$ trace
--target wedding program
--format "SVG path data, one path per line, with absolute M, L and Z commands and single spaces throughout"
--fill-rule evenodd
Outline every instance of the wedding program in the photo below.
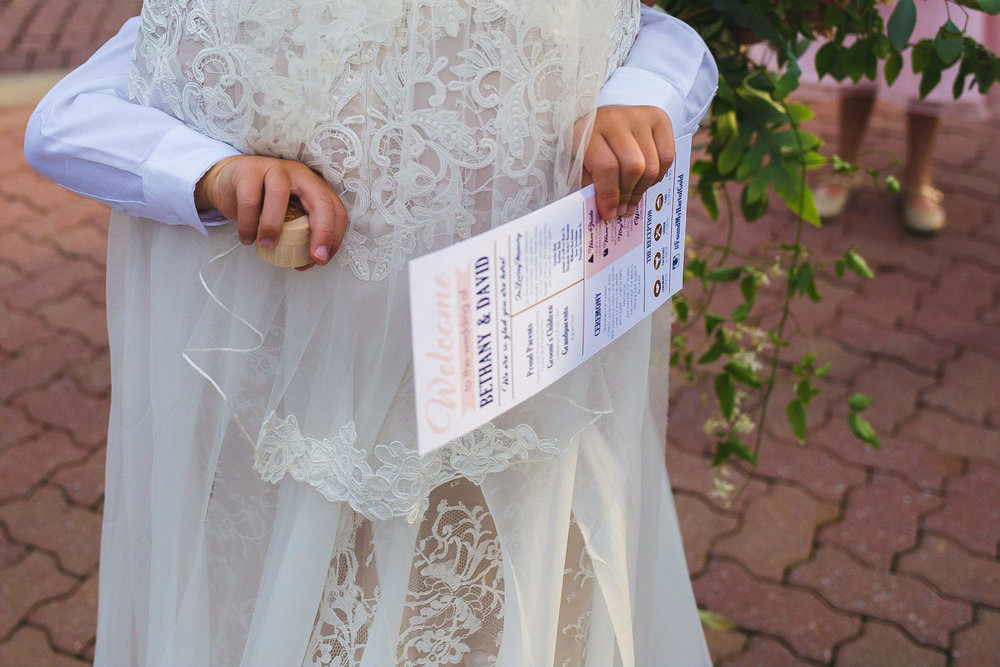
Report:
M 418 449 L 423 455 L 472 430 L 533 395 L 568 373 L 667 301 L 681 288 L 691 143 L 690 135 L 676 140 L 676 159 L 664 179 L 647 191 L 634 216 L 609 222 L 599 219 L 592 185 L 505 225 L 411 261 L 409 269 Z

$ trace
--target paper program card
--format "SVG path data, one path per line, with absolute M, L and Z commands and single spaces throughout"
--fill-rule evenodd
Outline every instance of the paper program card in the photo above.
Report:
M 411 261 L 409 269 L 418 449 L 423 455 L 476 428 L 533 395 L 571 371 L 667 301 L 681 288 L 691 137 L 676 139 L 676 159 L 664 179 L 647 191 L 634 216 L 605 223 L 596 212 L 593 185 L 509 223 Z

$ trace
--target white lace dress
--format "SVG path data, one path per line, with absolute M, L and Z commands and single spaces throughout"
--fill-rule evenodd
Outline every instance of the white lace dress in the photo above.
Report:
M 498 665 L 503 667 L 708 665 L 662 460 L 666 398 L 666 323 L 646 322 L 541 395 L 425 458 L 416 455 L 405 260 L 512 219 L 571 191 L 579 181 L 579 137 L 586 134 L 601 84 L 627 53 L 638 27 L 638 0 L 146 0 L 131 74 L 132 96 L 246 152 L 300 159 L 318 171 L 341 193 L 351 217 L 349 236 L 331 266 L 302 273 L 270 268 L 238 244 L 233 226 L 212 228 L 207 239 L 182 229 L 115 214 L 109 240 L 108 303 L 113 385 L 96 665 L 372 666 Z

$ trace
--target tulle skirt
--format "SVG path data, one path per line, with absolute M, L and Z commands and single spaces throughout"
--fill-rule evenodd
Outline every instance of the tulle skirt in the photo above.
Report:
M 692 594 L 664 462 L 669 314 L 663 309 L 538 397 L 423 460 L 412 449 L 413 408 L 405 297 L 382 283 L 360 283 L 349 269 L 334 264 L 302 273 L 269 268 L 237 243 L 232 229 L 214 228 L 209 236 L 114 214 L 109 235 L 108 308 L 113 384 L 95 665 L 208 665 L 281 666 L 495 665 L 504 667 L 710 665 Z M 227 298 L 236 285 L 249 285 L 256 299 Z M 311 305 L 319 292 L 339 295 L 318 312 Z M 312 332 L 298 344 L 289 343 L 303 327 Z

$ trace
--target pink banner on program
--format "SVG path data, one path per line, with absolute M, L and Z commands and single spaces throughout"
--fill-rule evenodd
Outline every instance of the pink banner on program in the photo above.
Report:
M 635 248 L 642 245 L 644 232 L 642 213 L 645 209 L 645 194 L 634 215 L 630 217 L 621 217 L 609 222 L 601 220 L 597 212 L 595 199 L 591 197 L 585 201 L 585 212 L 587 240 L 586 257 L 586 277 L 591 278 Z

